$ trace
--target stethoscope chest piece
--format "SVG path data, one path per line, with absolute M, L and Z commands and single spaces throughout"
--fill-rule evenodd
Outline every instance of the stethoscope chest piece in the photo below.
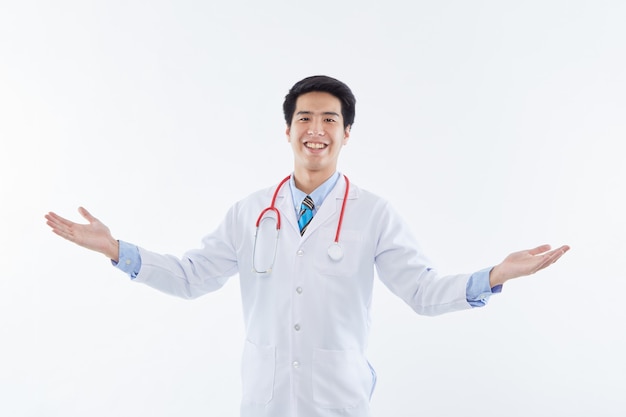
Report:
M 328 254 L 331 260 L 336 261 L 340 261 L 343 257 L 343 251 L 341 247 L 337 242 L 333 242 L 328 248 Z

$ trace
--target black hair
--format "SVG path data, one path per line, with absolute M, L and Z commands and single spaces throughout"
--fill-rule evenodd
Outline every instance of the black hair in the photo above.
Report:
M 290 127 L 295 110 L 297 98 L 303 94 L 311 92 L 325 92 L 334 96 L 340 100 L 342 116 L 344 121 L 344 128 L 354 125 L 355 111 L 356 100 L 350 88 L 344 83 L 332 77 L 321 75 L 307 77 L 294 84 L 285 97 L 283 105 L 283 110 L 286 123 Z

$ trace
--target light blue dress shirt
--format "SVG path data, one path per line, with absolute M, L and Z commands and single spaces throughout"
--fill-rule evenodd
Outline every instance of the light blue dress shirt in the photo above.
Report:
M 492 294 L 501 292 L 502 286 L 501 284 L 490 289 L 489 280 L 489 276 L 492 266 L 474 273 L 469 278 L 466 289 L 466 298 L 469 304 L 473 307 L 481 307 L 485 305 Z M 119 243 L 119 262 L 112 261 L 113 265 L 126 273 L 133 279 L 137 276 L 141 268 L 141 258 L 137 246 L 120 240 Z M 340 172 L 334 172 L 336 173 L 313 191 L 310 196 L 314 203 L 313 215 L 317 213 L 317 207 L 320 207 L 341 176 Z M 296 188 L 293 174 L 289 181 L 296 217 L 298 217 L 301 204 L 307 194 Z
M 334 187 L 341 176 L 339 172 L 334 172 L 336 173 L 318 187 L 309 195 L 314 202 L 313 217 L 317 213 L 318 209 L 323 203 L 325 199 Z M 296 218 L 298 218 L 301 205 L 307 194 L 297 188 L 295 184 L 294 174 L 290 176 L 289 184 L 293 200 L 294 209 L 296 214 Z

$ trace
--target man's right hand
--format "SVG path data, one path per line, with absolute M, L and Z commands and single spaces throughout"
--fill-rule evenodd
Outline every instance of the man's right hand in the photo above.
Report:
M 83 207 L 79 207 L 78 212 L 90 223 L 86 224 L 81 224 L 75 223 L 52 212 L 45 215 L 47 225 L 50 226 L 53 232 L 62 237 L 85 248 L 99 252 L 116 262 L 119 262 L 119 242 L 113 238 L 108 227 L 94 217 Z

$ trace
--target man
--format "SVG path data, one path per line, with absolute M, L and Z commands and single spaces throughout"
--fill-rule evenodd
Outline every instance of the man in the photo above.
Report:
M 375 267 L 382 282 L 420 314 L 433 315 L 480 306 L 509 279 L 531 274 L 555 262 L 570 248 L 566 245 L 553 250 L 547 245 L 511 254 L 500 264 L 472 274 L 439 276 L 422 253 L 404 223 L 386 201 L 356 186 L 336 170 L 340 151 L 349 140 L 355 112 L 355 97 L 344 83 L 326 76 L 313 76 L 301 80 L 290 89 L 283 106 L 287 126 L 286 135 L 294 153 L 294 171 L 281 184 L 255 193 L 233 205 L 219 227 L 204 238 L 202 248 L 187 252 L 182 259 L 154 253 L 113 238 L 108 228 L 83 208 L 78 209 L 89 224 L 77 224 L 52 213 L 46 215 L 48 225 L 59 235 L 84 247 L 103 253 L 135 280 L 176 296 L 194 298 L 220 288 L 231 275 L 239 274 L 246 331 L 242 368 L 243 381 L 242 416 L 348 416 L 361 417 L 370 416 L 369 401 L 377 379 L 365 356 L 369 327 L 369 316 Z

